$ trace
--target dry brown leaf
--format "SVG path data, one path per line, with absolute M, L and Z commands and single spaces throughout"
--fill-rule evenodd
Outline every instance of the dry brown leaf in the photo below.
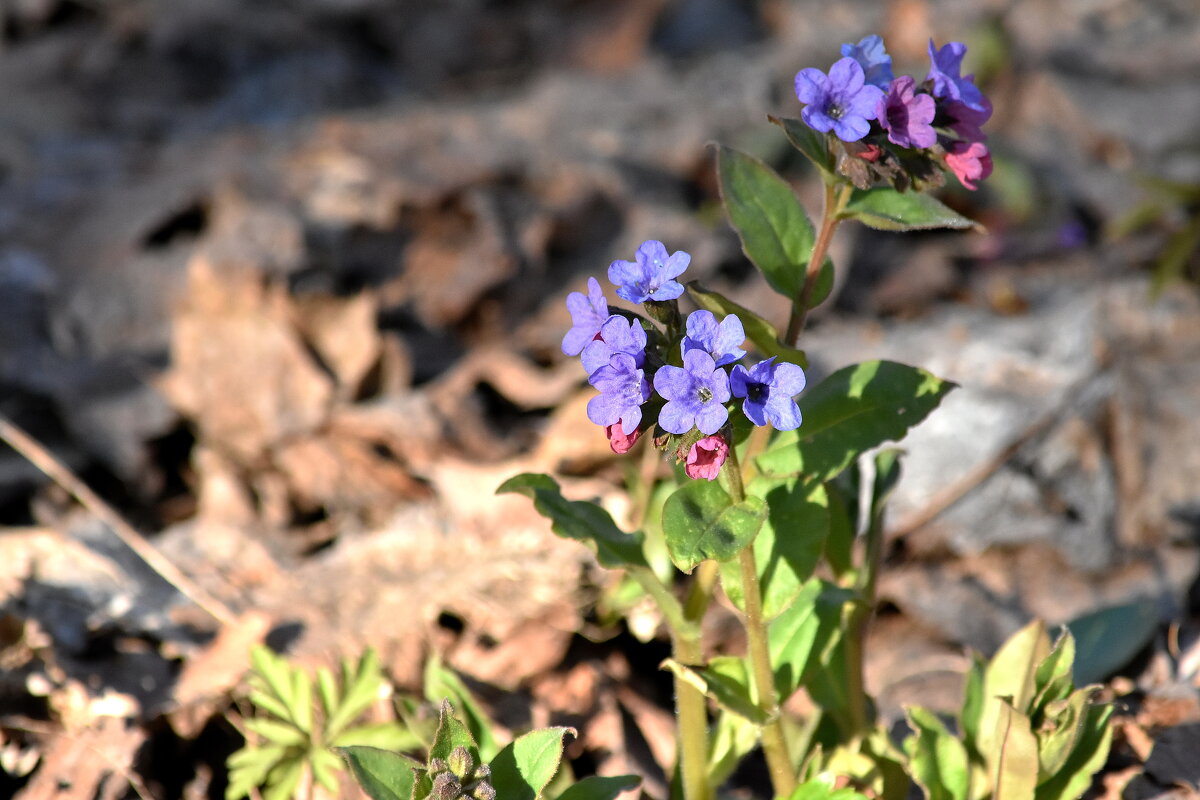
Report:
M 131 788 L 142 799 L 150 796 L 133 768 L 134 757 L 146 738 L 143 729 L 124 720 L 113 717 L 98 717 L 92 726 L 73 732 L 51 732 L 44 747 L 42 762 L 26 785 L 16 796 L 15 800 L 118 800 Z
M 193 739 L 216 710 L 211 701 L 223 702 L 224 695 L 237 685 L 250 666 L 250 651 L 253 646 L 261 643 L 268 632 L 271 622 L 270 617 L 260 612 L 250 611 L 244 613 L 232 624 L 224 626 L 204 650 L 187 660 L 174 687 L 173 699 L 177 707 L 168 714 L 168 721 L 179 736 L 185 739 Z

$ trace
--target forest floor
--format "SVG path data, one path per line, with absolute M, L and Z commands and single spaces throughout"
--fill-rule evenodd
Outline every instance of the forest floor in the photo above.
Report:
M 250 644 L 265 640 L 303 666 L 327 665 L 374 647 L 399 690 L 419 695 L 424 664 L 434 654 L 462 674 L 503 727 L 566 721 L 581 732 L 570 753 L 577 771 L 639 772 L 653 794 L 670 759 L 670 681 L 656 668 L 668 649 L 652 618 L 633 625 L 603 613 L 610 581 L 578 544 L 556 538 L 523 498 L 493 495 L 502 480 L 524 470 L 559 475 L 569 496 L 600 498 L 620 517 L 626 467 L 583 413 L 591 389 L 558 345 L 569 324 L 564 297 L 653 237 L 692 254 L 691 276 L 776 320 L 787 311 L 751 268 L 719 210 L 710 143 L 723 142 L 768 160 L 789 178 L 810 210 L 819 206 L 819 182 L 766 117 L 799 115 L 791 76 L 835 61 L 838 43 L 880 32 L 901 71 L 923 71 L 927 40 L 963 39 L 996 112 L 988 128 L 997 171 L 976 193 L 948 187 L 943 201 L 986 225 L 986 232 L 887 234 L 845 225 L 833 247 L 840 281 L 804 336 L 812 383 L 845 364 L 881 356 L 920 366 L 961 386 L 906 442 L 905 473 L 890 506 L 888 548 L 869 645 L 868 684 L 887 720 L 911 703 L 952 712 L 972 650 L 986 655 L 1033 616 L 1057 626 L 1090 615 L 1106 638 L 1093 667 L 1119 708 L 1116 744 L 1095 796 L 1147 798 L 1197 791 L 1200 706 L 1200 311 L 1195 253 L 1162 263 L 1195 209 L 1152 180 L 1200 183 L 1200 16 L 1188 0 L 1071 2 L 593 0 L 568 3 L 384 0 L 308 0 L 255 4 L 224 0 L 20 0 L 0 9 L 0 404 L 8 446 L 0 451 L 0 792 L 27 800 L 221 797 Z M 717 616 L 710 644 L 740 646 Z M 1142 208 L 1146 226 L 1121 229 Z

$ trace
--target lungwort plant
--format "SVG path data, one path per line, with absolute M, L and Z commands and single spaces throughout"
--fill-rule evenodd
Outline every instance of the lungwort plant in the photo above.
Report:
M 824 185 L 824 206 L 814 226 L 787 181 L 765 163 L 730 147 L 716 147 L 716 168 L 723 206 L 748 258 L 791 308 L 779 325 L 686 277 L 692 256 L 652 239 L 606 270 L 613 291 L 627 306 L 610 305 L 608 291 L 595 276 L 566 299 L 573 321 L 561 344 L 565 355 L 578 356 L 594 393 L 586 412 L 620 455 L 640 447 L 649 467 L 660 457 L 678 465 L 664 477 L 646 468 L 647 483 L 634 487 L 634 524 L 627 530 L 597 503 L 567 498 L 549 474 L 521 474 L 503 483 L 498 492 L 525 494 L 557 534 L 588 545 L 601 566 L 622 571 L 657 607 L 671 635 L 678 749 L 673 797 L 710 800 L 743 758 L 761 747 L 776 799 L 906 798 L 914 780 L 929 798 L 1061 798 L 1081 790 L 1107 751 L 1107 709 L 1090 705 L 1090 690 L 1073 688 L 1069 637 L 1051 648 L 1041 627 L 1022 633 L 986 668 L 973 671 L 957 735 L 920 708 L 909 711 L 913 735 L 900 747 L 881 726 L 863 684 L 863 645 L 883 550 L 883 507 L 900 473 L 899 451 L 885 448 L 933 412 L 955 385 L 918 367 L 881 360 L 847 366 L 810 386 L 802 337 L 809 311 L 828 295 L 835 278 L 828 247 L 845 220 L 892 232 L 976 226 L 929 194 L 950 175 L 971 191 L 992 171 L 983 126 L 993 109 L 970 75 L 961 75 L 964 44 L 930 45 L 925 77 L 896 76 L 880 37 L 870 36 L 845 46 L 828 72 L 805 68 L 794 77 L 800 117 L 770 119 L 813 165 Z M 448 711 L 427 761 L 420 765 L 376 751 L 348 750 L 359 780 L 375 800 L 475 798 L 607 798 L 629 783 L 582 782 L 564 790 L 545 790 L 562 751 L 563 729 L 529 732 L 486 763 Z M 703 620 L 718 590 L 740 611 L 748 645 L 746 654 L 708 654 L 700 641 Z M 817 709 L 801 721 L 782 712 L 784 701 L 803 689 Z

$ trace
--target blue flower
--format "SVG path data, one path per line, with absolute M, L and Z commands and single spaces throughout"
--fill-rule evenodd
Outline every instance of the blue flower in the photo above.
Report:
M 870 130 L 869 121 L 876 118 L 878 101 L 885 94 L 879 87 L 865 83 L 864 69 L 854 58 L 844 57 L 833 64 L 827 76 L 818 69 L 808 68 L 802 70 L 795 76 L 795 89 L 798 99 L 806 105 L 801 114 L 803 120 L 810 127 L 822 133 L 832 130 L 842 141 L 851 142 L 861 140 Z
M 866 83 L 886 91 L 893 80 L 892 57 L 885 50 L 882 39 L 879 35 L 871 35 L 864 38 L 857 44 L 841 44 L 841 56 L 854 58 L 864 70 Z
M 623 353 L 614 354 L 608 364 L 597 369 L 589 377 L 589 383 L 601 393 L 588 401 L 587 416 L 593 423 L 606 427 L 620 423 L 624 435 L 630 435 L 637 429 L 642 417 L 641 405 L 650 398 L 650 388 L 642 369 L 638 368 L 633 356 Z
M 722 366 L 740 360 L 747 352 L 739 347 L 745 340 L 745 333 L 739 318 L 735 315 L 729 314 L 718 324 L 714 314 L 706 310 L 696 310 L 689 315 L 686 322 L 686 334 L 681 344 L 683 354 L 695 349 L 706 352 L 713 357 L 717 366 Z
M 584 367 L 589 375 L 601 367 L 610 363 L 611 357 L 617 353 L 625 353 L 633 356 L 638 367 L 643 366 L 647 339 L 646 330 L 635 320 L 629 320 L 619 315 L 611 315 L 600 328 L 599 337 L 590 342 L 583 350 L 581 359 Z
M 643 303 L 650 300 L 663 301 L 676 299 L 684 292 L 683 286 L 673 279 L 686 270 L 690 262 L 690 255 L 682 250 L 668 255 L 664 244 L 656 240 L 648 240 L 639 247 L 636 254 L 636 262 L 617 260 L 610 265 L 608 273 L 609 280 L 618 287 L 617 294 L 632 303 Z
M 776 429 L 783 431 L 797 429 L 802 421 L 801 413 L 793 397 L 804 389 L 806 382 L 804 372 L 799 366 L 786 362 L 774 363 L 774 356 L 747 369 L 741 365 L 735 365 L 730 376 L 730 385 L 733 396 L 744 398 L 743 411 L 749 420 L 760 427 L 769 421 Z
M 566 299 L 566 305 L 572 317 L 573 325 L 563 338 L 562 350 L 565 355 L 571 356 L 578 355 L 599 333 L 603 324 L 609 318 L 608 303 L 596 278 L 588 277 L 588 294 L 586 298 L 581 292 L 571 292 Z
M 973 82 L 973 75 L 960 77 L 961 63 L 967 49 L 966 45 L 960 42 L 951 42 L 936 50 L 934 40 L 930 39 L 928 49 L 931 67 L 926 79 L 932 82 L 933 94 L 937 97 L 960 102 L 972 110 L 983 112 L 985 108 L 983 94 Z
M 660 367 L 654 377 L 654 388 L 667 402 L 659 414 L 659 425 L 669 433 L 684 434 L 694 426 L 707 436 L 716 433 L 728 419 L 728 412 L 723 404 L 730 399 L 730 388 L 728 375 L 716 365 L 712 356 L 700 350 L 691 350 L 684 354 L 684 368 L 667 365 Z

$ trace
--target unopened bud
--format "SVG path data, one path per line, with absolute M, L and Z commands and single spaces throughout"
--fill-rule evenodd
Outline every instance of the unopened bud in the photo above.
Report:
M 460 745 L 453 749 L 448 758 L 448 765 L 449 771 L 463 781 L 469 780 L 474 771 L 475 763 L 470 753 L 466 747 Z

